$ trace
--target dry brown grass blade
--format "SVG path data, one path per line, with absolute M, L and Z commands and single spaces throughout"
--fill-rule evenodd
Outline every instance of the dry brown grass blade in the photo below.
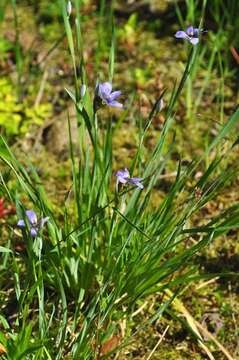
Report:
M 149 355 L 146 360 L 150 360 L 152 356 L 155 352 L 160 344 L 164 338 L 169 328 L 169 326 L 167 326 L 163 333 L 160 337 L 160 338 L 153 349 Z
M 204 287 L 216 282 L 220 277 L 218 276 L 216 277 L 211 279 L 200 284 L 196 287 L 196 290 L 202 289 Z
M 188 323 L 188 324 L 193 331 L 198 337 L 198 342 L 199 344 L 206 353 L 209 359 L 211 360 L 215 360 L 214 356 L 213 355 L 209 349 L 205 344 L 203 341 L 203 339 L 199 330 L 207 336 L 211 340 L 226 357 L 229 360 L 235 360 L 230 354 L 226 348 L 210 333 L 198 322 L 197 322 L 185 307 L 182 303 L 181 301 L 176 298 L 175 298 L 172 304 L 173 307 L 179 312 L 184 315 Z M 166 290 L 166 294 L 170 299 L 173 295 L 170 290 Z
M 201 331 L 203 333 L 212 341 L 216 344 L 218 348 L 222 351 L 227 358 L 229 360 L 235 360 L 230 354 L 228 351 L 211 333 L 198 322 L 195 319 L 195 323 L 196 325 Z

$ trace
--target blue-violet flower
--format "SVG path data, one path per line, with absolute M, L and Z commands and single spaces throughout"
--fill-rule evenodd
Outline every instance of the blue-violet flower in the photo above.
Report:
M 101 99 L 103 104 L 107 105 L 112 107 L 123 108 L 123 104 L 115 100 L 121 95 L 121 91 L 113 91 L 112 93 L 112 84 L 108 82 L 104 82 L 104 83 L 98 85 L 97 88 L 97 96 Z
M 129 178 L 128 180 L 128 184 L 129 183 L 136 186 L 140 189 L 143 189 L 144 187 L 142 183 L 141 185 L 141 182 L 143 179 L 144 178 L 134 177 L 133 178 Z
M 130 178 L 130 176 L 129 172 L 127 168 L 123 169 L 125 170 L 120 170 L 115 173 L 115 175 L 117 178 L 117 188 L 119 183 L 126 184 L 126 183 L 134 185 L 140 189 L 143 189 L 144 187 L 142 183 L 141 185 L 141 181 L 144 179 L 136 177 Z
M 44 225 L 48 220 L 50 218 L 46 217 L 39 220 L 41 221 L 38 222 L 36 213 L 32 210 L 27 210 L 26 212 L 26 216 L 29 222 L 30 228 L 30 233 L 31 237 L 35 238 L 37 235 L 40 229 L 42 229 Z M 17 224 L 17 226 L 24 229 L 26 226 L 25 220 L 24 219 L 20 219 Z
M 200 33 L 204 32 L 203 30 L 196 28 L 192 27 L 194 26 L 189 26 L 186 31 L 177 31 L 175 35 L 176 38 L 180 38 L 185 39 L 191 43 L 193 45 L 197 45 L 199 41 L 199 37 Z

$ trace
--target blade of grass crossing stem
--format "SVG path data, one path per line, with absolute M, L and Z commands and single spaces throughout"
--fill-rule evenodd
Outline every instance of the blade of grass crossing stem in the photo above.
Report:
M 138 266 L 136 262 L 135 266 L 140 269 L 140 273 L 135 273 L 134 277 L 127 280 L 127 290 L 125 290 L 130 292 L 133 283 L 138 285 L 134 285 L 134 293 L 137 297 L 141 297 L 154 286 L 161 283 L 168 278 L 173 274 L 179 269 L 186 265 L 188 259 L 189 259 L 213 239 L 213 234 L 211 234 L 210 237 L 207 236 L 197 244 L 188 249 L 182 254 L 174 256 L 159 265 L 158 266 L 158 262 L 153 259 L 153 261 L 147 261 L 145 264 L 145 268 L 143 269 Z M 169 249 L 165 248 L 163 253 L 167 254 Z M 170 286 L 169 282 L 166 286 Z
M 164 126 L 168 129 L 163 130 L 163 134 L 161 134 L 160 139 L 158 144 L 158 148 L 154 157 L 154 161 L 152 161 L 152 157 L 150 158 L 148 163 L 146 166 L 144 173 L 146 179 L 150 179 L 143 193 L 139 190 L 135 191 L 128 202 L 127 207 L 125 213 L 129 213 L 133 208 L 135 212 L 137 211 L 138 216 L 143 210 L 147 204 L 151 195 L 152 188 L 153 188 L 157 181 L 158 177 L 162 172 L 166 165 L 167 160 L 169 159 L 173 149 L 169 144 L 168 151 L 165 156 L 161 156 L 160 154 L 163 149 L 163 147 L 166 137 L 168 131 L 170 126 L 169 122 Z M 139 202 L 141 196 L 144 198 L 140 204 Z M 170 119 L 170 122 L 174 120 Z
M 206 152 L 206 155 L 208 155 L 213 148 L 218 145 L 221 140 L 227 136 L 230 131 L 234 128 L 239 121 L 239 108 L 238 106 L 236 110 L 234 113 L 229 119 L 226 123 L 221 129 L 217 135 L 213 140 L 209 146 Z
M 157 109 L 160 103 L 161 102 L 166 91 L 165 89 L 154 104 L 154 105 L 150 113 L 146 124 L 143 129 L 139 140 L 139 144 L 137 150 L 137 152 L 132 162 L 131 169 L 130 167 L 130 172 L 133 173 L 137 163 L 140 156 L 140 154 L 147 131 L 148 131 L 157 112 Z
M 147 269 L 153 269 L 159 262 L 163 255 L 171 251 L 175 247 L 178 242 L 179 245 L 182 241 L 182 238 L 176 243 L 173 239 L 181 232 L 179 228 L 179 232 L 175 232 L 174 236 L 171 241 L 166 242 L 156 249 L 155 248 L 155 241 L 152 236 L 152 240 L 147 247 L 147 251 L 140 252 L 139 258 L 135 260 L 135 263 L 140 262 L 147 258 L 145 265 L 141 264 L 141 268 L 136 266 L 134 270 L 130 268 L 128 272 L 132 277 L 136 276 L 139 272 L 143 274 L 146 273 Z M 195 247 L 187 251 L 189 252 L 185 252 L 184 256 L 189 257 L 193 254 L 189 251 L 198 251 L 199 247 Z M 164 265 L 162 264 L 160 265 L 161 269 L 157 270 L 160 272 L 166 267 L 172 266 L 172 262 L 168 262 L 168 266 L 166 261 Z M 209 239 L 204 239 L 204 241 L 199 244 L 200 248 L 208 243 Z M 174 259 L 178 259 L 176 262 L 180 261 L 180 258 L 172 258 Z M 183 229 L 183 223 L 180 228 Z M 211 232 L 215 231 L 212 228 Z M 171 259 L 167 261 L 172 261 Z M 146 258 L 145 256 L 148 254 Z
M 125 212 L 126 214 L 135 208 L 135 213 L 136 211 L 139 216 L 143 211 L 147 204 L 151 196 L 151 192 L 157 181 L 158 177 L 162 172 L 165 168 L 167 162 L 170 157 L 173 150 L 172 144 L 169 144 L 167 153 L 163 156 L 159 156 L 155 157 L 155 161 L 150 164 L 146 168 L 144 172 L 145 177 L 143 179 L 148 180 L 147 185 L 144 190 L 142 194 L 141 190 L 135 191 L 128 202 L 127 207 Z M 165 137 L 162 134 L 160 145 L 162 148 L 164 141 Z M 143 201 L 139 202 L 141 195 Z M 174 138 L 172 141 L 174 142 Z M 148 161 L 151 161 L 152 157 L 151 159 Z M 166 137 L 166 131 L 165 134 Z

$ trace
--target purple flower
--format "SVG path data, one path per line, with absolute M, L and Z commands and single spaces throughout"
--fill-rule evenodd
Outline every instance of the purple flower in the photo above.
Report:
M 35 238 L 37 235 L 40 229 L 42 229 L 44 225 L 48 220 L 50 218 L 46 217 L 41 219 L 40 220 L 38 223 L 36 213 L 32 210 L 27 210 L 26 213 L 25 213 L 29 223 L 30 227 L 30 233 L 31 237 Z M 26 226 L 25 220 L 24 219 L 20 219 L 17 224 L 17 226 L 24 229 Z
M 199 37 L 200 33 L 205 32 L 202 30 L 197 28 L 193 28 L 193 26 L 191 26 L 187 28 L 186 32 L 184 31 L 177 31 L 175 35 L 176 38 L 180 38 L 188 40 L 191 44 L 196 45 L 197 45 L 199 41 Z
M 115 100 L 121 95 L 121 91 L 116 91 L 112 92 L 112 84 L 108 82 L 104 82 L 106 83 L 99 84 L 97 88 L 97 95 L 102 101 L 102 103 L 112 107 L 123 108 L 123 104 L 122 104 Z
M 125 184 L 126 182 L 127 184 L 127 182 L 130 177 L 130 176 L 129 172 L 127 168 L 123 169 L 125 170 L 120 170 L 116 172 L 115 176 L 117 177 L 117 182 Z
M 142 179 L 143 180 L 142 178 L 134 177 L 133 178 L 129 178 L 128 181 L 129 183 L 136 186 L 140 189 L 143 189 L 144 188 L 143 184 L 141 184 Z
M 115 173 L 115 175 L 117 178 L 117 189 L 119 183 L 126 184 L 126 183 L 134 185 L 140 189 L 143 189 L 144 187 L 142 183 L 141 185 L 141 181 L 144 179 L 136 177 L 130 178 L 130 176 L 129 172 L 127 168 L 123 169 L 125 170 L 120 170 Z

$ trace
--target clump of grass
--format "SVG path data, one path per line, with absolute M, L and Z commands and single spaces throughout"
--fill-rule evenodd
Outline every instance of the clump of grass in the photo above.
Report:
M 173 130 L 175 107 L 185 85 L 194 68 L 200 51 L 192 46 L 181 80 L 172 90 L 162 130 L 153 151 L 149 153 L 144 145 L 144 139 L 156 114 L 160 111 L 164 93 L 157 99 L 145 123 L 139 125 L 139 141 L 136 153 L 130 165 L 129 172 L 123 179 L 114 174 L 114 155 L 112 140 L 121 123 L 121 116 L 114 122 L 110 115 L 107 124 L 101 124 L 100 119 L 102 106 L 112 106 L 110 94 L 102 95 L 102 83 L 113 82 L 115 50 L 115 31 L 112 8 L 110 14 L 112 39 L 109 51 L 108 78 L 96 80 L 96 88 L 90 88 L 86 74 L 81 31 L 80 0 L 73 3 L 76 14 L 68 15 L 66 0 L 59 0 L 74 73 L 74 90 L 66 90 L 74 103 L 79 135 L 79 154 L 74 151 L 71 139 L 71 124 L 69 120 L 70 151 L 72 174 L 72 185 L 65 197 L 61 219 L 56 214 L 34 167 L 28 164 L 28 171 L 13 154 L 6 141 L 1 136 L 0 155 L 5 167 L 0 179 L 2 192 L 16 205 L 18 217 L 25 225 L 17 228 L 12 224 L 7 229 L 8 244 L 0 248 L 2 258 L 1 281 L 5 291 L 10 288 L 9 297 L 0 320 L 3 328 L 0 333 L 0 341 L 4 347 L 4 357 L 11 360 L 24 358 L 45 359 L 98 359 L 109 356 L 112 351 L 118 351 L 130 341 L 130 334 L 122 338 L 121 321 L 129 322 L 139 303 L 154 293 L 161 295 L 161 302 L 149 321 L 140 325 L 137 330 L 161 318 L 164 312 L 187 284 L 199 278 L 194 273 L 196 269 L 192 257 L 216 238 L 238 226 L 238 206 L 233 206 L 226 211 L 196 226 L 193 221 L 194 217 L 235 175 L 237 168 L 230 168 L 222 161 L 236 148 L 237 140 L 231 134 L 239 118 L 239 110 L 235 112 L 210 141 L 206 150 L 202 155 L 185 166 L 179 159 L 171 186 L 164 198 L 153 211 L 149 204 L 171 157 L 176 139 Z M 34 209 L 39 218 L 48 217 L 47 225 L 43 227 L 40 222 L 29 218 L 23 198 L 27 198 L 28 208 Z M 11 300 L 15 305 L 13 322 L 7 315 L 7 304 Z M 110 339 L 113 345 L 102 355 L 102 346 Z M 22 250 L 16 250 L 15 244 L 16 238 L 21 238 Z M 198 168 L 205 169 L 199 179 L 194 178 Z M 74 203 L 74 216 L 68 206 L 70 197 Z M 134 176 L 140 177 L 144 188 L 140 187 Z M 8 183 L 9 176 L 15 179 L 14 186 Z M 227 141 L 227 151 L 219 152 Z M 99 38 L 103 32 L 101 23 L 99 27 Z M 106 4 L 102 0 L 101 13 Z

